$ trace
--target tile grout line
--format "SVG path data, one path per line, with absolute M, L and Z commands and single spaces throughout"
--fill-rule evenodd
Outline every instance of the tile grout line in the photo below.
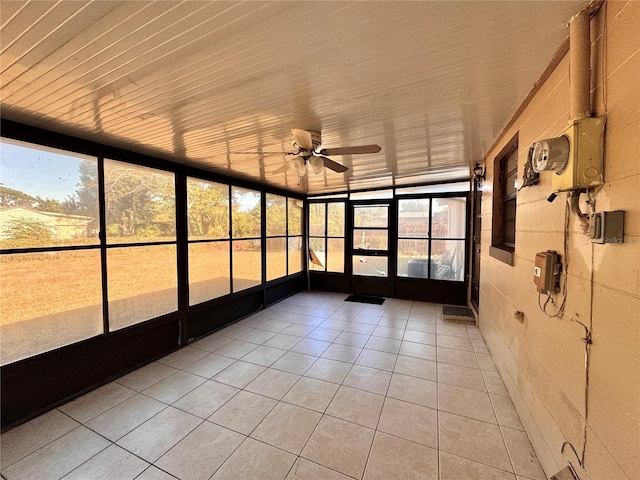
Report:
M 394 365 L 391 371 L 385 370 L 367 365 L 356 364 L 357 360 L 366 348 L 366 342 L 364 347 L 356 347 L 352 345 L 348 345 L 335 343 L 335 340 L 339 337 L 335 337 L 332 341 L 328 342 L 327 341 L 328 345 L 318 357 L 311 355 L 315 358 L 314 363 L 307 368 L 302 374 L 299 374 L 299 377 L 296 381 L 287 391 L 276 403 L 268 412 L 263 419 L 270 414 L 277 405 L 281 403 L 289 404 L 289 403 L 282 399 L 298 384 L 303 377 L 308 378 L 315 378 L 313 377 L 307 377 L 305 375 L 312 366 L 321 358 L 333 361 L 337 361 L 346 364 L 350 364 L 350 369 L 339 384 L 337 384 L 338 388 L 332 397 L 327 406 L 322 413 L 320 419 L 316 425 L 313 431 L 305 443 L 300 453 L 302 452 L 315 432 L 319 424 L 324 416 L 328 416 L 330 417 L 339 419 L 348 423 L 366 428 L 370 428 L 351 421 L 342 419 L 326 413 L 329 407 L 334 400 L 339 390 L 342 386 L 346 386 L 344 383 L 346 379 L 356 365 L 363 367 L 370 368 L 382 372 L 390 373 L 391 377 L 385 391 L 383 405 L 378 416 L 375 428 L 371 429 L 374 431 L 374 441 L 375 439 L 375 434 L 379 431 L 378 429 L 382 415 L 382 412 L 387 398 L 394 398 L 387 395 L 390 389 L 392 379 L 396 369 L 400 353 L 399 351 L 395 353 L 391 352 L 385 352 L 384 350 L 366 349 L 368 350 L 381 352 L 386 353 L 390 353 L 395 354 Z M 351 347 L 360 349 L 358 357 L 352 361 L 337 360 L 332 358 L 322 357 L 322 356 L 327 350 L 334 345 L 338 345 Z M 214 354 L 228 358 L 232 359 L 234 362 L 230 365 L 232 365 L 251 353 L 252 352 L 248 352 L 239 358 L 228 357 L 215 353 L 215 351 L 224 347 L 224 345 L 212 351 L 201 349 L 195 347 L 193 348 L 206 353 L 204 356 L 186 365 L 181 368 L 177 368 L 175 372 L 173 372 L 169 375 L 163 379 L 159 380 L 144 389 L 150 388 L 155 385 L 172 376 L 178 372 L 176 371 L 181 371 L 198 377 L 205 380 L 203 383 L 208 381 L 217 382 L 212 378 L 220 372 L 218 372 L 211 377 L 208 377 L 188 372 L 184 369 L 203 358 L 205 358 L 209 355 Z M 251 341 L 243 340 L 240 338 L 227 337 L 221 334 L 223 337 L 232 339 L 232 341 L 240 341 L 253 344 L 258 348 L 258 346 L 262 346 L 272 338 L 280 333 L 288 327 L 284 327 L 284 329 L 279 332 L 274 332 L 270 330 L 262 330 L 258 328 L 251 326 L 240 325 L 239 327 L 250 329 L 250 331 L 243 333 L 246 335 L 251 333 L 256 330 L 273 333 L 275 334 L 262 342 L 257 344 Z M 291 350 L 303 340 L 310 337 L 304 336 L 306 337 L 301 337 L 299 341 L 293 346 L 288 349 L 266 346 L 270 348 L 275 348 L 284 352 L 279 358 L 267 366 L 259 364 L 253 364 L 252 362 L 248 362 L 254 365 L 258 365 L 265 368 L 264 372 L 268 369 L 272 369 L 276 371 L 282 371 L 288 373 L 294 373 L 292 372 L 288 372 L 285 370 L 280 370 L 272 365 L 275 363 L 287 353 L 291 352 L 294 353 L 299 353 Z M 439 382 L 439 364 L 447 362 L 438 362 L 438 347 L 439 346 L 435 345 L 436 349 L 436 359 L 435 363 L 436 371 L 436 410 L 439 414 L 441 405 L 440 406 L 439 390 L 438 386 L 440 383 L 447 384 L 446 382 Z M 167 407 L 171 406 L 177 410 L 188 414 L 193 415 L 188 412 L 177 407 L 173 407 L 173 404 L 177 402 L 184 397 L 189 394 L 203 384 L 201 384 L 186 392 L 170 404 L 160 401 L 164 406 L 162 410 L 158 412 L 141 424 L 141 425 L 155 417 L 161 412 L 166 410 Z M 113 409 L 139 393 L 144 396 L 153 400 L 158 401 L 159 400 L 139 391 L 130 388 L 125 385 L 119 384 L 116 379 L 114 382 L 123 387 L 135 392 L 133 396 L 126 399 L 111 407 L 104 412 L 103 412 L 91 418 L 93 419 Z M 474 356 L 476 357 L 476 361 L 478 364 L 478 368 L 472 368 L 473 370 L 477 370 L 481 372 L 481 376 L 483 380 L 483 384 L 487 389 L 488 393 L 488 387 L 486 378 L 483 372 L 491 370 L 485 370 L 482 368 L 480 368 L 480 363 L 478 359 L 478 352 L 475 345 L 472 343 Z M 358 334 L 361 335 L 366 335 L 368 338 L 367 342 L 373 337 L 378 338 L 382 338 L 394 340 L 393 338 L 381 336 L 374 334 L 375 330 L 380 326 L 380 322 L 382 322 L 384 318 L 389 318 L 393 319 L 393 317 L 388 317 L 380 316 L 378 322 L 374 325 L 374 331 L 370 334 Z M 203 419 L 195 415 L 200 421 L 197 425 L 173 445 L 168 451 L 172 449 L 177 445 L 187 436 L 206 421 L 213 424 L 216 424 L 207 418 Z M 357 316 L 357 315 L 347 320 L 340 319 L 339 321 L 347 322 L 347 325 L 345 325 L 341 328 L 329 328 L 329 330 L 334 330 L 340 332 L 338 336 L 342 333 L 346 332 L 345 328 L 349 325 L 355 323 L 360 323 L 355 321 Z M 408 321 L 419 321 L 417 320 L 411 320 L 411 310 L 407 318 L 408 319 L 404 319 L 405 323 L 403 329 L 402 327 L 403 333 L 402 338 L 395 340 L 400 340 L 401 344 L 405 341 L 404 338 L 407 331 L 419 331 L 417 330 L 408 330 Z M 140 458 L 132 452 L 130 452 L 122 447 L 113 442 L 92 429 L 86 426 L 86 424 L 82 422 L 77 422 L 81 425 L 84 426 L 91 431 L 95 433 L 101 437 L 106 439 L 109 443 L 109 445 L 115 445 L 120 448 L 137 457 Z M 250 381 L 249 383 L 240 389 L 233 396 L 228 399 L 221 405 L 217 407 L 216 411 L 221 408 L 234 398 L 241 391 L 249 391 L 244 389 L 252 382 Z M 439 415 L 436 416 L 437 421 L 436 426 L 437 426 L 437 430 L 438 446 L 436 450 L 440 453 L 440 436 Z M 329 327 L 321 327 L 321 324 L 331 319 L 328 317 L 324 318 L 322 322 L 314 326 L 310 333 L 319 328 L 323 328 L 324 329 Z M 373 441 L 372 441 L 367 458 L 365 462 L 365 471 L 368 464 L 371 453 L 373 446 Z M 436 341 L 437 343 L 438 330 L 440 325 L 437 321 L 433 323 L 435 331 Z M 456 335 L 447 335 L 451 337 L 466 338 L 471 339 L 471 336 L 468 330 L 466 330 L 467 336 L 463 337 Z M 492 409 L 497 422 L 497 416 L 495 412 L 495 408 L 494 403 L 490 394 L 489 396 L 492 407 Z M 506 447 L 506 441 L 502 432 L 501 426 L 496 422 L 500 430 L 507 453 L 510 451 Z M 254 432 L 257 427 L 255 427 L 248 435 L 244 435 L 246 442 L 246 438 L 253 438 L 249 436 Z M 293 404 L 290 405 L 298 406 L 299 408 L 303 408 L 310 411 L 318 413 L 317 411 L 313 410 Z M 509 453 L 511 465 L 513 469 L 513 472 L 515 472 L 515 466 L 513 465 L 513 461 Z M 397 328 L 388 324 L 383 326 L 388 329 Z M 415 357 L 408 355 L 409 358 L 414 358 L 424 360 L 429 360 L 419 357 Z M 172 366 L 158 361 L 158 363 L 167 366 L 171 368 L 176 368 Z M 412 440 L 402 439 L 408 441 L 417 445 L 423 445 L 419 443 L 411 441 Z M 450 364 L 463 368 L 470 368 L 462 365 L 454 364 Z M 75 421 L 77 421 L 72 417 L 60 411 L 61 413 Z M 299 324 L 295 322 L 291 322 L 289 326 L 294 325 L 302 325 L 304 324 Z M 421 323 L 430 324 L 431 322 L 427 321 L 419 320 Z M 366 390 L 361 389 L 357 387 L 349 387 L 371 393 Z M 438 458 L 438 470 L 440 473 L 440 458 Z M 82 465 L 92 459 L 88 459 L 80 465 L 73 470 L 78 468 Z M 225 461 L 225 463 L 228 459 L 239 447 L 237 447 Z M 420 342 L 410 342 L 425 345 L 431 345 L 429 344 L 424 344 Z M 469 350 L 457 349 L 453 348 L 452 350 L 468 351 Z M 50 441 L 47 445 L 52 442 L 56 440 L 61 437 L 57 437 L 57 438 Z M 299 459 L 304 458 L 299 455 L 294 463 Z M 422 378 L 420 377 L 414 377 L 411 375 L 406 375 L 413 378 Z M 462 388 L 466 388 L 458 385 L 450 384 Z M 424 406 L 419 404 L 415 404 L 412 402 L 408 402 L 415 405 Z M 131 432 L 127 432 L 126 434 L 120 437 L 121 438 L 125 436 Z M 460 415 L 462 417 L 471 418 L 473 417 L 467 417 L 464 415 Z M 132 431 L 139 427 L 139 425 L 130 431 Z M 362 308 L 358 314 L 362 314 Z M 90 458 L 93 458 L 101 452 L 97 452 L 99 453 Z M 397 435 L 387 434 L 395 437 Z M 270 445 L 265 442 L 261 442 L 267 445 Z M 76 427 L 70 431 L 72 431 L 78 428 Z M 37 449 L 33 453 L 46 445 Z M 141 459 L 147 463 L 150 463 L 143 459 Z M 450 347 L 441 347 L 444 348 L 452 348 Z M 490 422 L 484 422 L 486 423 L 493 424 Z M 479 421 L 483 420 L 473 419 Z M 316 462 L 310 461 L 314 464 Z M 388 308 L 384 311 L 387 312 Z M 212 333 L 218 333 L 217 331 Z M 353 331 L 348 333 L 354 333 Z M 318 341 L 324 341 L 323 339 Z M 271 398 L 270 396 L 265 398 Z M 458 413 L 453 415 L 459 415 Z M 422 332 L 425 333 L 430 333 L 428 332 Z M 470 390 L 476 390 L 472 389 L 467 389 Z M 398 438 L 403 438 L 401 437 L 396 437 Z M 253 439 L 259 441 L 261 440 Z M 260 394 L 258 395 L 265 396 Z M 232 326 L 237 324 L 233 324 Z M 308 353 L 305 355 L 309 355 Z M 254 378 L 252 381 L 256 379 Z M 90 419 L 86 421 L 90 421 Z M 104 451 L 104 449 L 100 451 Z M 224 369 L 220 370 L 223 371 Z M 490 352 L 489 355 L 490 358 Z
M 304 457 L 301 456 L 312 437 L 325 416 L 328 416 L 332 418 L 337 418 L 340 420 L 355 424 L 356 425 L 363 427 L 364 426 L 359 425 L 354 422 L 350 422 L 346 420 L 338 418 L 339 417 L 333 417 L 332 415 L 328 415 L 326 412 L 333 401 L 337 395 L 341 387 L 344 386 L 344 382 L 349 375 L 355 366 L 357 364 L 355 363 L 364 349 L 365 348 L 361 348 L 361 352 L 353 363 L 351 363 L 351 367 L 345 376 L 342 380 L 331 399 L 328 403 L 324 410 L 320 419 L 314 428 L 311 434 L 308 438 L 300 452 L 299 456 L 298 454 L 298 458 L 294 464 L 295 466 L 296 462 L 298 462 L 300 458 L 304 458 L 305 460 L 310 461 Z M 366 465 L 368 460 L 368 456 L 366 461 L 365 462 L 365 469 L 362 474 L 364 475 L 364 471 L 366 470 Z M 328 468 L 333 471 L 336 471 L 324 465 L 322 465 L 323 467 Z M 328 348 L 326 349 L 331 348 L 329 347 L 335 343 L 333 342 L 332 341 Z M 375 438 L 375 429 L 374 431 L 374 440 Z M 343 472 L 339 472 L 337 473 L 343 474 Z M 349 477 L 351 476 L 349 475 L 345 475 Z M 372 443 L 373 445 L 373 441 L 372 439 Z M 348 362 L 343 362 L 346 363 Z M 311 368 L 310 366 L 309 369 Z M 308 377 L 311 378 L 313 377 Z M 371 450 L 371 445 L 370 448 Z
M 383 413 L 387 398 L 389 398 L 387 395 L 389 391 L 391 384 L 393 380 L 393 375 L 397 362 L 399 354 L 396 354 L 393 369 L 391 373 L 391 377 L 385 393 L 383 402 L 374 431 L 374 435 L 365 461 L 364 469 L 362 473 L 362 478 L 365 475 L 369 462 L 378 431 L 379 424 Z M 404 330 L 406 333 L 406 328 Z M 403 336 L 404 338 L 404 331 Z

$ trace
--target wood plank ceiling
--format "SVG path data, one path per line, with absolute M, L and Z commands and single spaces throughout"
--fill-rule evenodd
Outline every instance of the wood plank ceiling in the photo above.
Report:
M 568 35 L 567 20 L 587 5 L 587 1 L 405 1 L 323 2 L 96 1 L 2 1 L 0 34 L 1 106 L 4 118 L 298 192 L 320 193 L 468 178 L 470 165 L 482 158 Z M 258 152 L 291 152 L 291 128 L 321 131 L 323 148 L 379 143 L 381 153 L 333 157 L 350 168 L 344 175 L 329 170 L 300 177 L 294 169 L 272 173 L 292 158 Z

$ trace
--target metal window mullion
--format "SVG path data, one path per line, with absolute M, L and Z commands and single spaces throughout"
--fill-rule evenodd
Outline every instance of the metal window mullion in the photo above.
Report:
M 289 270 L 289 249 L 288 251 L 289 243 L 289 197 L 285 197 L 285 250 L 286 256 L 285 254 L 286 270 L 285 277 L 290 275 Z
M 233 231 L 233 216 L 232 214 L 233 208 L 232 189 L 232 185 L 228 183 L 228 221 L 229 229 L 228 233 L 229 243 L 229 292 L 234 294 L 233 285 L 233 244 L 234 238 L 232 233 Z
M 106 211 L 104 161 L 104 157 L 100 156 L 97 160 L 98 174 L 98 198 L 99 220 L 99 232 L 100 250 L 101 272 L 102 294 L 103 335 L 109 335 L 109 313 L 108 290 L 107 246 L 106 241 Z
M 260 287 L 265 287 L 267 280 L 267 223 L 266 192 L 259 190 L 260 200 L 260 233 L 261 249 L 260 247 L 261 255 L 261 278 Z M 262 288 L 262 305 L 266 306 L 267 302 L 266 293 L 266 289 Z
M 428 216 L 429 220 L 428 227 L 428 254 L 427 258 L 429 263 L 427 269 L 428 273 L 427 278 L 431 280 L 431 266 L 430 268 L 432 257 L 432 240 L 433 242 L 432 233 L 432 218 L 433 200 L 433 196 L 429 200 L 429 209 Z
M 180 316 L 179 325 L 179 339 L 180 345 L 184 345 L 188 342 L 187 321 L 187 314 L 190 304 L 189 266 L 188 239 L 188 219 L 187 178 L 185 174 L 174 173 L 175 225 L 176 233 L 176 259 L 177 291 L 178 312 Z
M 325 217 L 324 226 L 324 247 L 325 255 L 324 268 L 324 272 L 328 272 L 328 260 L 329 256 L 328 247 L 328 240 L 329 236 L 328 231 L 328 220 L 329 202 L 324 201 L 324 213 Z M 344 255 L 344 248 L 343 250 L 343 257 Z
M 145 242 L 122 243 L 112 244 L 106 244 L 106 248 L 121 248 L 136 247 L 153 246 L 170 245 L 174 245 L 178 242 L 175 240 L 171 240 L 169 241 Z
M 41 247 L 16 248 L 10 249 L 0 249 L 0 255 L 14 255 L 33 253 L 55 252 L 59 252 L 81 250 L 85 250 L 100 249 L 101 245 L 99 241 L 98 243 L 91 245 L 75 245 L 63 246 Z

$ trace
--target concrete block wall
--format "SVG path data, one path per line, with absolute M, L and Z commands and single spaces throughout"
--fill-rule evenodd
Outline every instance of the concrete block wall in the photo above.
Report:
M 551 475 L 564 466 L 568 458 L 574 466 L 579 464 L 569 448 L 561 455 L 562 444 L 568 440 L 581 454 L 585 423 L 585 330 L 578 321 L 592 328 L 585 462 L 578 470 L 583 478 L 610 480 L 640 480 L 640 1 L 607 1 L 592 20 L 592 96 L 596 116 L 607 116 L 605 143 L 605 184 L 596 197 L 596 211 L 621 209 L 626 211 L 624 244 L 592 244 L 574 217 L 570 217 L 568 241 L 568 293 L 565 314 L 560 318 L 548 318 L 540 311 L 533 276 L 535 253 L 551 249 L 563 253 L 565 216 L 565 195 L 561 194 L 552 204 L 546 200 L 551 191 L 551 172 L 542 172 L 540 185 L 521 189 L 517 198 L 516 239 L 514 265 L 510 266 L 490 256 L 494 159 L 515 134 L 519 134 L 518 173 L 520 179 L 531 142 L 557 135 L 569 122 L 569 72 L 568 55 L 563 58 L 510 128 L 505 132 L 485 159 L 487 175 L 482 194 L 482 239 L 479 325 L 547 475 Z M 521 323 L 512 314 L 518 309 L 525 313 Z

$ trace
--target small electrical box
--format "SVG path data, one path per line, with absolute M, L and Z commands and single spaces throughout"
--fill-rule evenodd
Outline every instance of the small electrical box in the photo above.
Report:
M 591 215 L 589 225 L 589 235 L 592 242 L 601 244 L 608 243 L 624 243 L 624 221 L 625 211 L 610 211 L 608 212 L 598 212 Z
M 539 293 L 555 292 L 559 290 L 559 283 L 561 268 L 562 266 L 560 262 L 559 256 L 555 251 L 550 250 L 537 253 L 535 258 L 534 273 L 534 282 Z

